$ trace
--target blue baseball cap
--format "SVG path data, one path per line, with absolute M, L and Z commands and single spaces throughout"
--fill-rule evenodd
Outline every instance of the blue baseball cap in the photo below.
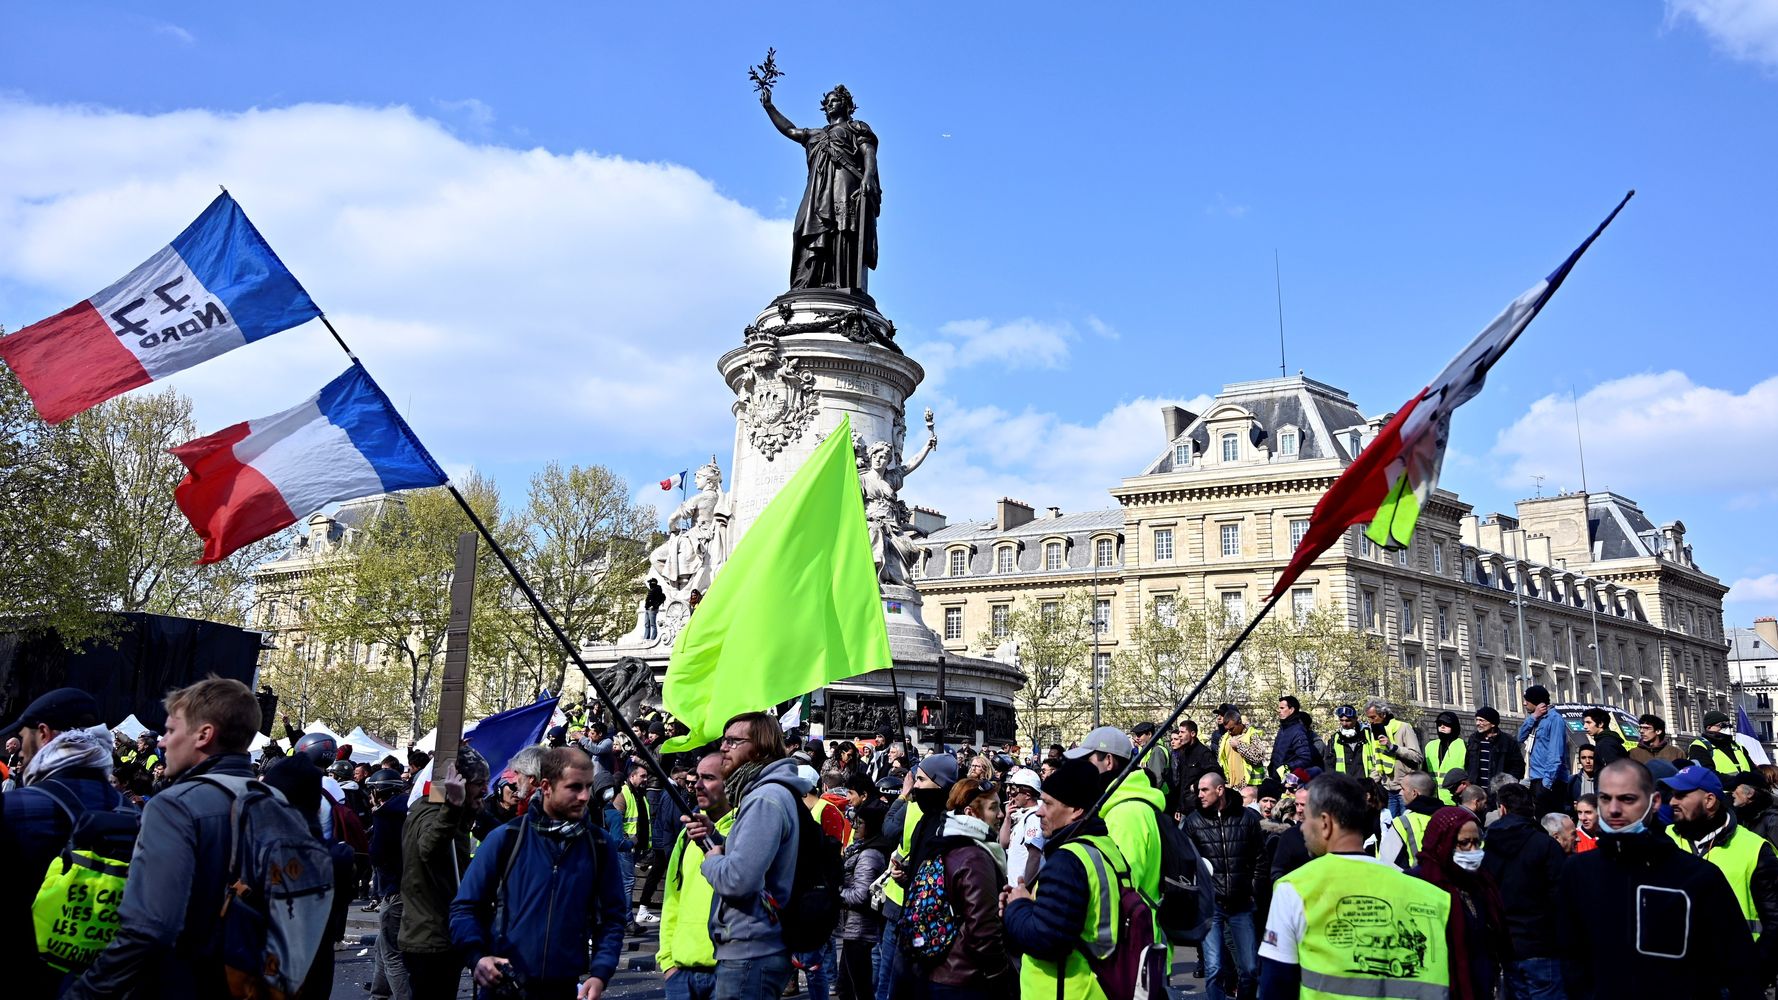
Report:
M 1717 774 L 1708 768 L 1695 765 L 1679 771 L 1670 777 L 1660 779 L 1658 783 L 1673 793 L 1681 794 L 1702 790 L 1721 797 L 1724 793 L 1723 786 Z

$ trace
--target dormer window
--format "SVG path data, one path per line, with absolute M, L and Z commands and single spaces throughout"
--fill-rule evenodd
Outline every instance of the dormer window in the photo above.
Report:
M 1052 541 L 1045 544 L 1044 549 L 1044 561 L 1045 569 L 1051 571 L 1064 569 L 1063 558 L 1063 546 L 1061 542 Z
M 1239 460 L 1239 446 L 1237 434 L 1230 432 L 1221 435 L 1221 457 L 1223 462 L 1232 463 Z
M 1174 469 L 1181 469 L 1190 467 L 1192 450 L 1190 441 L 1175 445 L 1173 463 Z
M 1296 457 L 1298 453 L 1298 438 L 1297 431 L 1293 429 L 1286 429 L 1279 432 L 1278 445 L 1279 454 L 1284 457 Z
M 960 577 L 966 575 L 967 569 L 967 552 L 962 549 L 953 549 L 948 554 L 948 575 L 952 577 Z
M 1095 557 L 1096 565 L 1100 567 L 1110 567 L 1114 564 L 1115 546 L 1114 541 L 1109 538 L 1099 538 L 1095 544 Z
M 1014 549 L 1010 546 L 1003 546 L 996 550 L 995 572 L 1003 574 L 1013 573 L 1014 569 Z

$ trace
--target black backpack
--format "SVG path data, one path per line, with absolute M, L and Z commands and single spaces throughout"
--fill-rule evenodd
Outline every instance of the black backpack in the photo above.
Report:
M 1213 880 L 1209 868 L 1191 837 L 1165 813 L 1155 809 L 1160 843 L 1160 898 L 1154 902 L 1162 933 L 1169 943 L 1177 945 L 1200 944 L 1208 932 L 1215 905 Z
M 787 948 L 793 953 L 816 951 L 825 948 L 839 922 L 841 911 L 840 889 L 844 881 L 839 842 L 827 834 L 793 789 L 784 786 L 792 795 L 798 817 L 797 849 L 790 899 L 778 908 L 780 926 Z

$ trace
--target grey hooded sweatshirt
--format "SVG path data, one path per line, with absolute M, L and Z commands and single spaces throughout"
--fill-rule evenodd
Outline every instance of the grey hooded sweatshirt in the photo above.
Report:
M 754 959 L 784 953 L 787 949 L 773 909 L 766 901 L 768 894 L 779 908 L 789 902 L 794 873 L 802 796 L 810 789 L 796 774 L 797 761 L 786 757 L 768 765 L 744 796 L 721 852 L 707 856 L 699 869 L 715 891 L 717 905 L 711 911 L 710 928 L 717 960 Z

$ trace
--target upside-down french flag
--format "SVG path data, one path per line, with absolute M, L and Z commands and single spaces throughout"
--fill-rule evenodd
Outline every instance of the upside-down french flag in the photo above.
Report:
M 14 370 L 44 420 L 56 424 L 112 397 L 317 317 L 321 312 L 267 244 L 232 197 L 224 192 L 177 238 L 123 278 L 82 303 L 0 339 L 0 356 Z
M 1448 366 L 1432 383 L 1406 402 L 1319 501 L 1291 562 L 1274 585 L 1269 598 L 1283 593 L 1318 556 L 1337 542 L 1348 527 L 1368 521 L 1367 537 L 1380 546 L 1397 549 L 1409 545 L 1420 512 L 1438 483 L 1454 410 L 1480 393 L 1487 373 L 1559 288 L 1575 264 L 1633 196 L 1633 189 L 1555 271 L 1508 305 Z
M 169 450 L 190 470 L 175 490 L 176 501 L 205 543 L 201 563 L 210 563 L 296 522 L 327 504 L 383 492 L 441 485 L 449 479 L 357 362 L 304 403 L 270 416 L 241 423 Z
M 660 489 L 664 491 L 669 491 L 677 487 L 682 488 L 687 474 L 687 470 L 683 470 L 679 473 L 659 482 Z

